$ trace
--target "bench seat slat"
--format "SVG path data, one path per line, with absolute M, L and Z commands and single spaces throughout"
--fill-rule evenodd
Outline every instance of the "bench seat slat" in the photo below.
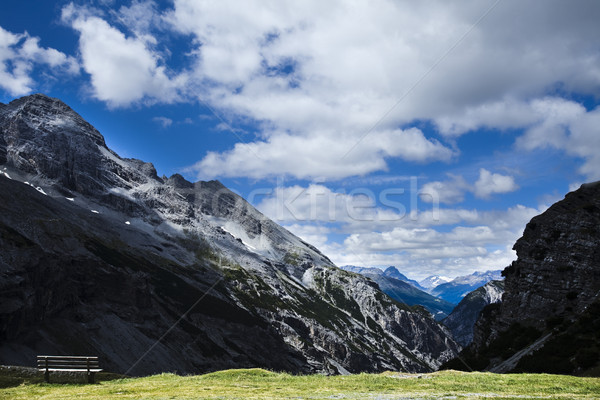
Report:
M 51 364 L 47 365 L 39 365 L 36 367 L 41 368 L 71 368 L 76 369 L 99 368 L 99 364 L 82 365 L 62 364 Z
M 48 360 L 44 359 L 38 359 L 37 362 L 44 362 L 48 361 L 49 363 L 54 362 L 61 362 L 80 363 L 78 364 L 89 362 L 98 362 L 98 361 L 97 357 L 96 359 L 91 358 L 87 360 L 85 359 L 81 359 L 73 360 L 66 358 L 57 358 L 51 359 L 49 358 Z
M 44 365 L 42 364 L 37 366 L 39 368 L 47 368 L 45 367 L 52 368 L 65 368 L 63 367 L 78 368 L 85 369 L 89 367 L 90 368 L 95 367 L 93 368 L 98 368 L 99 364 L 82 365 L 62 364 L 52 364 Z
M 99 360 L 37 360 L 38 363 L 48 362 L 49 363 L 66 362 L 74 364 L 84 364 L 87 362 L 99 362 Z
M 74 363 L 67 361 L 55 361 L 51 362 L 49 361 L 48 363 L 44 362 L 39 362 L 36 364 L 41 365 L 69 365 L 80 366 L 93 365 L 97 365 L 100 363 L 97 361 L 84 362 L 82 363 L 78 362 Z
M 98 356 L 56 356 L 42 355 L 38 355 L 37 358 L 59 359 L 98 359 Z
M 48 368 L 48 371 L 51 372 L 87 372 L 87 369 L 64 369 L 62 368 L 58 369 Z M 89 371 L 94 373 L 103 371 L 103 369 L 96 368 L 94 369 L 90 369 Z M 41 372 L 45 372 L 47 370 L 44 368 L 37 369 Z

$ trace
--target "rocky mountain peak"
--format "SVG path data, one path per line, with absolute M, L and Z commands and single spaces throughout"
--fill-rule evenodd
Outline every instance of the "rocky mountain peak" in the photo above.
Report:
M 95 128 L 88 123 L 77 113 L 59 99 L 49 97 L 43 94 L 34 94 L 11 101 L 3 110 L 4 118 L 14 119 L 15 122 L 27 124 L 39 134 L 52 133 L 56 133 L 60 130 L 65 135 L 84 135 L 89 137 L 99 145 L 105 146 L 104 138 Z
M 175 188 L 184 189 L 188 189 L 193 188 L 194 184 L 190 182 L 185 179 L 182 175 L 176 173 L 167 179 L 165 181 L 166 184 Z

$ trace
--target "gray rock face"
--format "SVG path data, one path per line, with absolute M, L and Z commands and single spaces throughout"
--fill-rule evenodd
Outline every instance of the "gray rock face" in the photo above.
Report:
M 503 271 L 505 278 L 505 292 L 501 303 L 486 306 L 475 324 L 472 344 L 461 353 L 461 357 L 446 364 L 444 368 L 460 369 L 465 363 L 473 369 L 482 369 L 500 372 L 526 372 L 589 375 L 597 376 L 600 365 L 600 230 L 600 182 L 584 185 L 529 222 L 522 237 L 514 245 L 518 259 Z
M 459 348 L 442 325 L 388 298 L 369 279 L 337 269 L 325 255 L 267 218 L 217 181 L 190 183 L 179 175 L 160 179 L 151 163 L 122 158 L 107 148 L 101 134 L 61 101 L 35 94 L 0 107 L 0 359 L 0 363 L 28 365 L 41 353 L 99 354 L 106 369 L 138 375 L 166 371 L 193 373 L 234 367 L 260 367 L 297 372 L 338 373 L 381 370 L 430 371 L 455 355 Z
M 504 291 L 504 281 L 491 281 L 483 286 L 473 291 L 463 298 L 459 304 L 454 309 L 450 315 L 441 322 L 450 329 L 456 341 L 464 347 L 470 344 L 473 338 L 473 331 L 475 323 L 481 312 L 487 305 L 501 302 Z
M 505 294 L 502 304 L 495 317 L 479 324 L 489 326 L 490 332 L 476 328 L 474 342 L 475 346 L 482 346 L 487 344 L 514 323 L 544 327 L 546 320 L 552 317 L 573 318 L 584 311 L 600 294 L 600 210 L 600 183 L 583 184 L 580 189 L 566 195 L 565 199 L 553 205 L 542 214 L 532 219 L 527 225 L 523 235 L 514 246 L 519 258 L 503 271 L 505 278 Z

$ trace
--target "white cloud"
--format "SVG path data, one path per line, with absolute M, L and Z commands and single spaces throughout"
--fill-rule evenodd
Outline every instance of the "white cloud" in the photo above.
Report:
M 212 84 L 200 95 L 220 110 L 261 122 L 263 134 L 256 140 L 221 153 L 210 153 L 195 166 L 203 177 L 209 172 L 214 175 L 263 177 L 276 171 L 300 177 L 313 176 L 345 177 L 387 168 L 386 157 L 413 161 L 405 153 L 363 152 L 369 163 L 359 163 L 338 154 L 327 154 L 320 145 L 336 142 L 352 147 L 366 132 L 373 131 L 360 143 L 375 141 L 377 132 L 387 132 L 417 119 L 434 121 L 444 134 L 455 135 L 484 126 L 501 129 L 532 124 L 536 122 L 520 105 L 542 98 L 553 85 L 560 83 L 564 90 L 600 95 L 600 52 L 591 38 L 597 36 L 600 7 L 595 2 L 583 2 L 574 7 L 551 1 L 541 8 L 535 4 L 500 3 L 477 26 L 472 25 L 492 4 L 477 2 L 448 3 L 443 1 L 416 5 L 408 2 L 312 2 L 290 3 L 276 2 L 212 3 L 178 0 L 168 19 L 180 32 L 195 36 L 198 43 L 196 77 Z M 439 148 L 430 145 L 424 150 L 434 155 L 418 159 L 435 159 Z M 293 143 L 290 159 L 279 155 L 287 149 L 283 143 Z M 247 156 L 250 149 L 252 153 L 265 154 L 263 163 Z M 429 134 L 423 138 L 434 144 Z
M 463 202 L 465 193 L 470 187 L 462 176 L 448 174 L 450 179 L 447 181 L 435 181 L 424 184 L 421 193 L 421 197 L 423 201 L 434 203 L 440 203 L 451 204 Z
M 169 118 L 160 116 L 156 117 L 155 116 L 152 120 L 157 123 L 161 125 L 163 128 L 167 128 L 171 126 L 173 124 L 173 120 Z
M 72 74 L 77 74 L 79 71 L 79 67 L 75 59 L 55 49 L 40 47 L 39 43 L 40 39 L 36 37 L 32 37 L 26 32 L 22 34 L 16 34 L 8 31 L 0 27 L 0 87 L 7 91 L 12 95 L 18 96 L 28 94 L 34 90 L 35 82 L 32 76 L 33 71 L 36 65 L 49 66 L 51 74 L 59 74 L 63 73 Z
M 527 150 L 551 147 L 563 151 L 570 155 L 584 159 L 584 163 L 578 171 L 590 180 L 600 180 L 600 153 L 596 150 L 600 148 L 600 108 L 588 111 L 580 104 L 570 101 L 559 99 L 544 99 L 534 103 L 534 109 L 544 117 L 536 124 L 527 129 L 524 134 L 517 141 L 517 147 Z
M 84 69 L 90 75 L 94 98 L 107 102 L 110 106 L 126 106 L 142 100 L 149 102 L 162 102 L 169 103 L 175 101 L 179 98 L 179 91 L 185 84 L 187 79 L 185 74 L 175 75 L 170 74 L 158 53 L 152 50 L 152 45 L 155 40 L 151 35 L 129 37 L 99 17 L 93 15 L 93 11 L 70 4 L 63 9 L 62 19 L 80 34 L 79 47 Z
M 472 185 L 468 184 L 462 176 L 449 174 L 448 175 L 450 179 L 446 181 L 435 181 L 426 183 L 419 193 L 422 200 L 426 202 L 437 204 L 441 203 L 452 204 L 464 201 L 466 192 L 471 192 L 477 197 L 483 199 L 488 199 L 493 194 L 506 193 L 514 191 L 519 188 L 512 176 L 493 173 L 484 168 L 480 168 L 479 173 L 479 178 Z
M 544 210 L 518 206 L 504 210 L 490 211 L 472 211 L 449 209 L 440 210 L 442 224 L 460 224 L 448 231 L 433 227 L 434 223 L 427 217 L 404 221 L 400 224 L 388 224 L 387 229 L 380 232 L 368 231 L 361 233 L 354 233 L 347 236 L 342 246 L 324 246 L 325 253 L 339 265 L 349 264 L 366 266 L 397 265 L 410 276 L 424 277 L 433 274 L 443 274 L 454 276 L 478 270 L 501 269 L 509 265 L 517 257 L 512 247 L 516 240 L 520 237 L 527 222 Z
M 393 157 L 415 162 L 423 162 L 440 160 L 449 161 L 455 152 L 437 141 L 428 139 L 419 129 L 412 128 L 407 130 L 394 130 L 374 132 L 358 146 L 352 150 L 356 137 L 330 132 L 313 132 L 306 136 L 287 133 L 271 133 L 266 140 L 247 143 L 237 143 L 232 150 L 222 153 L 210 152 L 190 170 L 196 171 L 200 179 L 207 179 L 217 177 L 227 177 L 244 176 L 258 179 L 275 175 L 292 175 L 298 178 L 341 178 L 352 175 L 362 175 L 379 170 L 386 169 L 386 159 Z
M 561 150 L 569 155 L 582 158 L 584 162 L 580 168 L 579 172 L 590 180 L 600 179 L 600 155 L 596 150 L 600 144 L 600 137 L 598 128 L 600 120 L 600 112 L 598 108 L 588 111 L 583 105 L 576 102 L 558 97 L 540 97 L 527 101 L 510 99 L 481 104 L 473 107 L 469 107 L 460 115 L 437 117 L 435 121 L 441 133 L 451 137 L 481 128 L 494 128 L 503 130 L 514 129 L 524 130 L 524 134 L 517 139 L 516 144 L 519 149 L 530 150 L 549 148 Z
M 477 197 L 485 199 L 496 193 L 506 193 L 514 191 L 518 189 L 513 177 L 496 173 L 493 173 L 481 167 L 479 178 L 474 185 L 474 193 Z
M 91 79 L 92 95 L 112 106 L 197 99 L 224 116 L 235 129 L 237 121 L 256 126 L 256 137 L 246 137 L 227 151 L 209 152 L 191 168 L 201 178 L 244 176 L 259 179 L 276 174 L 305 178 L 325 177 L 334 179 L 385 171 L 393 158 L 408 162 L 447 161 L 460 152 L 443 141 L 480 128 L 507 130 L 515 128 L 529 130 L 523 148 L 558 147 L 586 161 L 580 172 L 593 177 L 599 159 L 573 135 L 567 149 L 560 119 L 569 119 L 582 108 L 564 99 L 544 97 L 556 87 L 560 93 L 600 96 L 600 51 L 592 38 L 599 35 L 600 6 L 594 1 L 581 1 L 574 6 L 551 0 L 543 7 L 533 4 L 434 1 L 416 5 L 406 1 L 356 2 L 333 1 L 325 2 L 234 1 L 204 2 L 192 0 L 174 0 L 172 8 L 161 11 L 153 0 L 134 0 L 127 6 L 104 12 L 71 4 L 63 8 L 63 20 L 80 33 L 80 58 Z M 172 67 L 183 57 L 170 57 L 174 34 L 189 40 L 183 56 L 185 66 Z M 10 82 L 15 92 L 31 88 L 21 66 L 14 65 Z M 409 128 L 416 121 L 432 121 L 443 136 L 441 142 L 434 132 Z M 61 57 L 48 51 L 43 57 L 49 64 Z M 460 193 L 448 194 L 446 202 L 459 201 Z M 553 108 L 567 115 L 553 115 Z

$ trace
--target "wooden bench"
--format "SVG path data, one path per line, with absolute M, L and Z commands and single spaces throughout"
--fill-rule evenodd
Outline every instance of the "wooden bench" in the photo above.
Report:
M 44 372 L 44 377 L 46 382 L 50 383 L 49 374 L 51 372 L 86 372 L 87 374 L 88 383 L 94 383 L 94 377 L 96 372 L 100 372 L 103 370 L 99 368 L 98 356 L 55 356 L 37 355 L 37 362 L 38 370 Z

